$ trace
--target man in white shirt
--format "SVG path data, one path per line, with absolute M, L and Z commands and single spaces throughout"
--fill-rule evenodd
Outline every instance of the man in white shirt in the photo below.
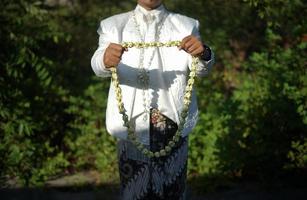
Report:
M 135 10 L 110 17 L 101 21 L 98 31 L 99 35 L 99 46 L 92 57 L 91 64 L 96 76 L 107 77 L 111 75 L 110 67 L 117 67 L 124 106 L 130 122 L 134 127 L 136 137 L 142 144 L 152 151 L 163 149 L 176 132 L 180 121 L 180 113 L 183 107 L 183 97 L 187 75 L 190 69 L 193 56 L 199 57 L 200 61 L 197 67 L 197 75 L 202 76 L 208 74 L 214 61 L 213 54 L 209 48 L 201 42 L 198 28 L 199 24 L 197 20 L 178 14 L 170 12 L 163 7 L 162 0 L 139 0 Z M 117 105 L 115 87 L 111 83 L 109 93 L 106 118 L 107 131 L 118 138 L 118 154 L 121 183 L 121 195 L 123 199 L 184 199 L 187 159 L 187 139 L 188 134 L 196 124 L 198 111 L 195 92 L 193 91 L 187 119 L 183 129 L 180 140 L 168 155 L 160 158 L 149 158 L 145 156 L 127 139 L 128 133 Z M 121 44 L 125 42 L 165 42 L 181 40 L 180 47 L 154 47 L 146 49 L 124 48 Z

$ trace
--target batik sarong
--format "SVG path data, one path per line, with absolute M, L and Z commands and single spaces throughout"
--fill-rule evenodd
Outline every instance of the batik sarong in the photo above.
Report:
M 168 155 L 160 158 L 148 158 L 141 153 L 132 143 L 126 140 L 118 140 L 118 150 L 119 172 L 120 176 L 121 198 L 123 200 L 178 200 L 185 199 L 188 146 L 188 137 L 183 137 L 177 144 Z M 177 124 L 170 119 L 163 115 L 156 109 L 151 109 L 150 114 L 150 146 L 147 147 L 152 151 L 157 151 L 164 147 L 172 138 L 175 134 L 178 128 Z

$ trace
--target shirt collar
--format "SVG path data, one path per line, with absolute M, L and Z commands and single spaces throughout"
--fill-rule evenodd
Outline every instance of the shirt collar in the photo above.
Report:
M 162 4 L 156 8 L 152 10 L 147 10 L 138 4 L 137 5 L 135 9 L 136 16 L 137 15 L 141 17 L 145 15 L 146 15 L 150 14 L 155 16 L 157 18 L 155 19 L 161 20 L 163 15 L 167 12 L 167 11 L 164 6 L 163 4 Z

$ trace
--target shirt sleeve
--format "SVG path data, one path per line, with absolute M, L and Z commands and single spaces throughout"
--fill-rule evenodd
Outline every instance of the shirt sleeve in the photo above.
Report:
M 111 76 L 111 71 L 104 66 L 103 58 L 106 48 L 108 47 L 111 42 L 110 42 L 112 39 L 111 33 L 105 28 L 103 21 L 101 21 L 98 29 L 97 32 L 99 35 L 99 41 L 97 50 L 94 53 L 91 59 L 91 66 L 95 74 L 100 77 L 107 77 Z
M 211 52 L 210 58 L 209 60 L 205 59 L 199 59 L 199 62 L 197 68 L 197 76 L 204 76 L 208 74 L 211 70 L 215 60 L 214 58 L 214 54 L 211 48 L 209 46 L 209 48 Z M 192 32 L 192 35 L 196 36 L 200 41 L 201 39 L 199 31 L 199 22 L 198 20 L 194 21 L 196 22 Z M 191 67 L 192 63 L 192 56 L 189 56 L 189 68 Z

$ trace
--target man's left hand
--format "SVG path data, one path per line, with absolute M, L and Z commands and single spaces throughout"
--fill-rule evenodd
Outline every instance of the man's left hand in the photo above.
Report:
M 184 38 L 183 39 L 179 47 L 180 51 L 182 49 L 193 56 L 200 56 L 205 50 L 203 45 L 201 41 L 196 37 L 192 35 L 190 35 Z

